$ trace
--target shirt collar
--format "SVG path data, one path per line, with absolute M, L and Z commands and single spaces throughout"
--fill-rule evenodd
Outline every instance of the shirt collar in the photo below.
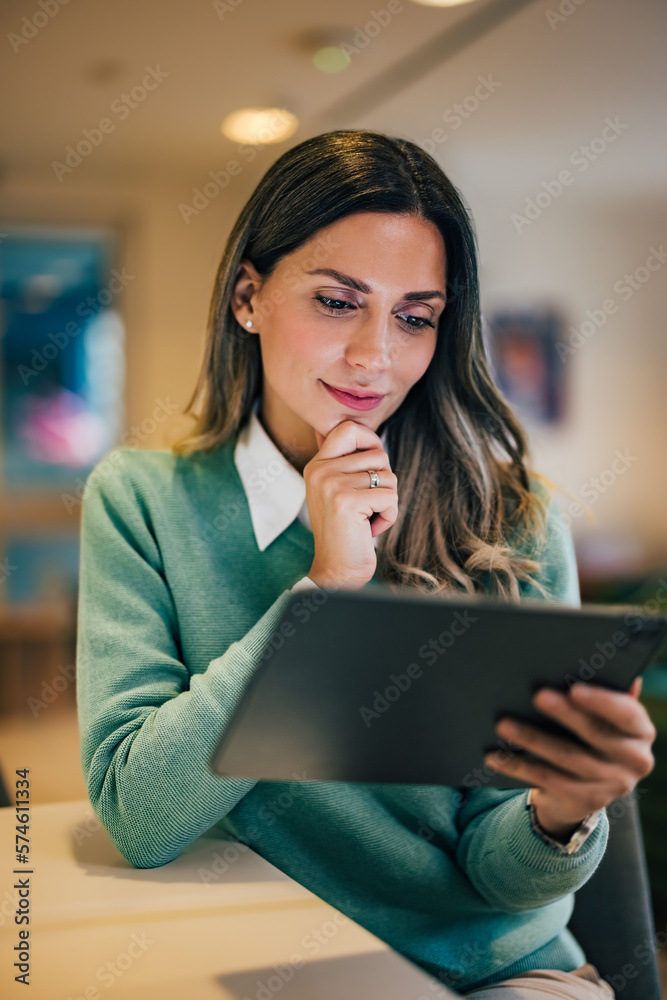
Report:
M 238 435 L 234 451 L 234 460 L 246 494 L 252 523 L 259 551 L 263 551 L 300 515 L 303 506 L 304 518 L 308 524 L 305 482 L 302 474 L 286 459 L 265 430 L 258 417 L 260 396 L 254 401 L 249 419 Z M 384 431 L 380 438 L 384 446 Z

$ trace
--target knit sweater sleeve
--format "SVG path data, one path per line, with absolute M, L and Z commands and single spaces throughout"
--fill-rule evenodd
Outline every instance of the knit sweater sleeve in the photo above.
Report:
M 609 822 L 606 811 L 602 809 L 597 827 L 574 854 L 564 854 L 541 838 L 534 829 L 526 804 L 528 789 L 504 790 L 492 788 L 466 789 L 463 803 L 457 815 L 457 825 L 461 833 L 457 848 L 457 860 L 479 893 L 492 905 L 506 911 L 520 911 L 543 906 L 579 889 L 594 873 L 604 854 L 608 840 Z M 538 579 L 550 595 L 549 602 L 577 606 L 581 603 L 573 542 L 569 529 L 555 501 L 550 499 L 547 508 L 546 531 L 536 553 L 542 564 Z M 541 596 L 530 586 L 523 595 L 533 598 Z
M 82 767 L 91 804 L 118 850 L 136 869 L 161 866 L 178 856 L 188 845 L 227 814 L 256 783 L 253 779 L 219 777 L 211 772 L 208 762 L 248 683 L 262 650 L 289 599 L 290 591 L 285 589 L 241 640 L 230 645 L 223 654 L 211 660 L 204 672 L 191 675 L 180 654 L 176 608 L 164 574 L 159 546 L 125 470 L 122 450 L 117 449 L 93 469 L 83 493 L 77 631 L 77 695 Z

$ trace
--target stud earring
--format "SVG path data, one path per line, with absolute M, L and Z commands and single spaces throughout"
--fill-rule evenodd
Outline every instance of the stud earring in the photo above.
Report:
M 252 327 L 252 320 L 248 320 L 247 322 L 246 320 L 246 325 L 248 328 Z

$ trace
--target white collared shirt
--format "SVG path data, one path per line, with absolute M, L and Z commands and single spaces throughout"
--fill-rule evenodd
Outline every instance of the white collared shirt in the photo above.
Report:
M 298 517 L 302 524 L 312 531 L 308 510 L 304 477 L 283 455 L 264 428 L 257 415 L 260 402 L 260 396 L 254 402 L 249 420 L 239 433 L 234 452 L 234 460 L 247 497 L 253 529 L 259 550 L 263 551 Z M 307 575 L 297 582 L 291 589 L 296 590 L 318 587 Z M 379 439 L 385 444 L 385 432 Z M 373 537 L 373 545 L 377 546 L 377 537 Z

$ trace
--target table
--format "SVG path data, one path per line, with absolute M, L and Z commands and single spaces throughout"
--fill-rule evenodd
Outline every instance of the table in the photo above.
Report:
M 159 1000 L 363 1000 L 441 1000 L 457 996 L 378 939 L 244 845 L 204 835 L 172 862 L 155 869 L 134 869 L 115 848 L 86 800 L 33 806 L 30 810 L 30 865 L 18 864 L 13 850 L 17 812 L 11 806 L 0 810 L 0 841 L 3 859 L 0 892 L 0 994 L 4 998 L 31 996 L 32 1000 Z M 30 992 L 14 980 L 21 928 L 13 920 L 22 890 L 14 887 L 29 878 L 29 916 Z

